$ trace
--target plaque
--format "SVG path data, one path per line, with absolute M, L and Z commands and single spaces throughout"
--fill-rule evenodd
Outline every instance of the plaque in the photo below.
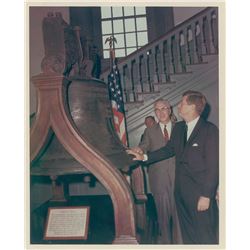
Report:
M 87 239 L 89 219 L 89 207 L 83 206 L 72 207 L 51 207 L 48 209 L 48 213 L 45 227 L 44 236 L 44 240 L 67 240 L 74 239 L 85 240 Z

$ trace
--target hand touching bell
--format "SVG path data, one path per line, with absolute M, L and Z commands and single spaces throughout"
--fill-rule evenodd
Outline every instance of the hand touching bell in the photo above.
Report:
M 145 158 L 144 157 L 142 150 L 136 150 L 139 148 L 137 147 L 135 148 L 134 148 L 126 150 L 127 153 L 131 155 L 133 155 L 136 157 L 132 159 L 135 161 L 141 161 Z

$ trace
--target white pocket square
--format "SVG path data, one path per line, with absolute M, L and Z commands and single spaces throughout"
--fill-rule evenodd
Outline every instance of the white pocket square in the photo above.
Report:
M 196 147 L 198 147 L 198 145 L 199 144 L 195 143 L 191 146 Z

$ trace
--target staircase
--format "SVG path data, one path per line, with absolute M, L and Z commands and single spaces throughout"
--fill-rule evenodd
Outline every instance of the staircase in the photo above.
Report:
M 120 61 L 118 67 L 120 72 L 123 91 L 123 96 L 126 109 L 126 117 L 129 140 L 129 145 L 134 146 L 138 145 L 142 133 L 145 127 L 143 125 L 145 116 L 154 115 L 153 108 L 153 104 L 156 99 L 161 98 L 167 99 L 173 107 L 174 113 L 178 116 L 176 110 L 177 105 L 181 98 L 183 92 L 190 89 L 202 91 L 206 96 L 211 107 L 209 119 L 213 122 L 218 125 L 218 24 L 218 8 L 214 7 L 209 7 L 174 28 L 163 36 L 141 48 Z M 106 82 L 109 70 L 103 72 L 101 78 Z

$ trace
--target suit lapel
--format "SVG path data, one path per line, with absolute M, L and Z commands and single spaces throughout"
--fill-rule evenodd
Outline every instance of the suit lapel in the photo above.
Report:
M 185 123 L 183 123 L 182 132 L 180 131 L 182 133 L 181 136 L 181 140 L 183 141 L 181 151 L 181 158 L 185 158 L 186 157 L 186 153 L 189 146 L 193 144 L 192 143 L 195 138 L 199 132 L 200 129 L 203 125 L 204 127 L 204 121 L 201 117 L 198 121 L 191 134 L 184 147 L 184 133 L 185 127 L 184 129 Z
M 180 146 L 181 152 L 184 152 L 185 147 L 186 147 L 187 143 L 186 144 L 184 147 L 184 139 L 185 127 L 185 123 L 183 120 L 183 127 L 181 129 L 180 134 L 180 138 L 181 144 L 180 142 L 181 148 Z
M 157 138 L 163 142 L 165 142 L 163 134 L 159 123 L 158 123 L 156 128 Z

